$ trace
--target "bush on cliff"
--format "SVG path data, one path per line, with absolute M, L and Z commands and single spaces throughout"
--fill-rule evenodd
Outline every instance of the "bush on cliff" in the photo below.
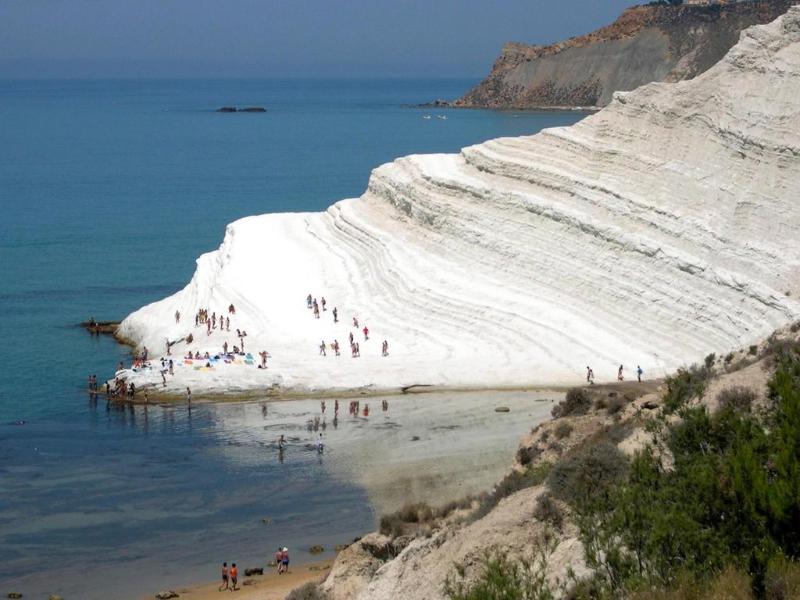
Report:
M 596 575 L 592 585 L 601 587 L 606 597 L 619 597 L 634 589 L 671 589 L 680 577 L 690 578 L 702 587 L 727 568 L 747 574 L 754 598 L 766 598 L 792 586 L 791 567 L 780 576 L 776 565 L 800 558 L 800 355 L 793 345 L 775 355 L 776 370 L 768 385 L 772 408 L 762 416 L 725 406 L 712 416 L 702 407 L 681 409 L 681 420 L 667 427 L 663 440 L 675 463 L 666 469 L 650 447 L 635 457 L 625 479 L 611 479 L 612 485 L 601 492 L 601 501 L 588 499 L 594 475 L 575 476 L 586 471 L 581 460 L 554 467 L 552 476 L 563 488 L 572 489 L 562 482 L 575 482 L 576 492 L 561 495 L 573 504 L 588 563 Z M 690 397 L 704 383 L 697 369 L 682 374 L 666 394 L 677 399 Z
M 555 418 L 586 414 L 592 406 L 592 402 L 589 394 L 584 388 L 572 388 L 566 392 L 565 399 L 552 408 L 551 414 Z

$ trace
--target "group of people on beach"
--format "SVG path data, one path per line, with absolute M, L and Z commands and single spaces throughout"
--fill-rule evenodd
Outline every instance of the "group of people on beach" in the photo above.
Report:
M 314 318 L 320 319 L 320 305 L 323 312 L 327 311 L 327 302 L 324 296 L 319 301 L 309 293 L 306 299 L 307 308 L 313 311 Z M 337 338 L 329 344 L 326 344 L 325 339 L 321 341 L 318 347 L 320 356 L 326 357 L 328 348 L 334 353 L 334 356 L 340 356 L 340 345 Z M 349 340 L 352 358 L 360 357 L 360 343 L 356 340 L 352 330 L 349 333 Z M 381 348 L 381 357 L 388 357 L 389 353 L 388 349 L 389 345 L 387 340 L 383 340 Z M 360 330 L 363 336 L 365 342 L 369 340 L 369 335 L 370 331 L 366 323 Z M 354 330 L 359 331 L 360 325 L 357 317 L 353 316 L 352 321 Z M 334 323 L 338 323 L 338 309 L 334 305 L 332 312 Z
M 592 385 L 594 384 L 594 373 L 590 366 L 586 366 L 586 380 L 587 384 Z M 617 380 L 621 382 L 625 380 L 624 375 L 624 366 L 620 363 L 617 373 Z M 644 372 L 640 365 L 637 365 L 636 371 L 637 381 L 641 383 Z
M 228 591 L 236 591 L 238 583 L 238 569 L 236 563 L 232 563 L 229 569 L 227 561 L 222 563 L 222 583 L 218 591 L 230 590 Z

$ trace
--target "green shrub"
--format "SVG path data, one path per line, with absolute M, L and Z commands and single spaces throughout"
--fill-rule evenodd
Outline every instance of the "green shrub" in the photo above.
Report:
M 569 436 L 572 432 L 573 428 L 570 424 L 565 422 L 560 422 L 555 428 L 554 433 L 556 438 L 560 440 Z
M 587 413 L 591 407 L 592 403 L 588 391 L 582 388 L 572 388 L 566 392 L 565 399 L 552 409 L 552 416 L 555 418 L 577 415 L 583 415 Z
M 752 389 L 740 386 L 732 386 L 721 391 L 717 396 L 717 400 L 721 408 L 728 408 L 741 411 L 749 412 L 756 398 L 756 394 Z
M 463 569 L 456 568 L 456 574 L 447 578 L 444 588 L 445 596 L 451 600 L 555 600 L 555 592 L 547 580 L 545 559 L 541 558 L 533 563 L 522 560 L 512 560 L 502 553 L 486 558 L 480 576 L 473 582 L 466 582 Z
M 526 466 L 530 464 L 535 460 L 541 455 L 542 451 L 538 446 L 534 446 L 530 447 L 521 446 L 517 452 L 517 460 L 521 465 Z
M 564 515 L 562 510 L 549 492 L 544 492 L 537 499 L 533 514 L 535 518 L 542 522 L 551 524 L 558 530 L 562 530 L 564 519 Z
M 606 499 L 613 485 L 625 476 L 628 464 L 626 457 L 615 445 L 607 441 L 602 441 L 592 444 L 587 444 L 575 449 L 553 467 L 548 477 L 547 482 L 554 495 L 579 510 L 598 502 L 602 502 Z
M 701 397 L 705 390 L 705 386 L 711 375 L 711 371 L 704 366 L 693 365 L 687 368 L 679 369 L 675 375 L 667 377 L 665 380 L 667 391 L 664 397 L 664 408 L 667 413 L 675 412 L 687 404 L 690 400 Z
M 749 348 L 749 354 L 755 356 L 758 352 L 758 345 L 750 345 Z

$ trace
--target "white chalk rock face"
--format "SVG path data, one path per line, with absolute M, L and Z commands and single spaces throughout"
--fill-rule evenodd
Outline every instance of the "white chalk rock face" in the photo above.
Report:
M 166 342 L 194 334 L 193 343 L 173 345 L 173 355 L 194 351 L 220 353 L 223 342 L 239 345 L 233 329 L 246 329 L 245 351 L 271 353 L 267 369 L 220 362 L 207 371 L 180 363 L 169 389 L 189 384 L 204 390 L 262 389 L 275 385 L 286 390 L 388 389 L 417 384 L 457 387 L 545 385 L 580 381 L 588 364 L 600 380 L 614 378 L 621 363 L 630 377 L 639 364 L 651 378 L 709 354 L 737 348 L 800 316 L 800 125 L 800 8 L 794 8 L 772 24 L 748 29 L 723 61 L 696 79 L 672 84 L 655 83 L 617 96 L 609 107 L 571 127 L 545 130 L 536 136 L 498 139 L 463 149 L 459 155 L 411 155 L 374 169 L 365 195 L 336 203 L 323 213 L 275 214 L 246 218 L 229 225 L 220 249 L 199 257 L 193 280 L 179 293 L 134 312 L 123 321 L 120 333 L 160 354 Z M 224 314 L 232 302 L 231 333 L 194 327 L 194 313 L 201 308 Z M 317 320 L 305 304 L 308 293 L 328 305 Z M 319 355 L 321 341 L 341 344 L 341 357 Z M 360 358 L 350 357 L 349 333 L 360 343 Z M 354 316 L 371 331 L 369 340 L 351 325 Z M 389 357 L 380 355 L 383 339 L 389 342 Z M 338 308 L 339 323 L 333 323 L 332 307 Z

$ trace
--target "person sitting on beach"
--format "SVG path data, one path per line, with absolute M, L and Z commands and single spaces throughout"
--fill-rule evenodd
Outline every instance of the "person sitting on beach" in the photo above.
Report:
M 228 308 L 228 312 L 231 314 L 235 314 L 235 308 L 233 304 L 231 303 Z
M 246 330 L 242 330 L 241 333 L 240 337 L 247 337 L 248 334 L 247 334 Z
M 220 586 L 218 591 L 226 590 L 229 588 L 228 579 L 229 575 L 228 574 L 228 569 L 227 562 L 223 562 L 222 567 L 222 585 Z
M 199 360 L 201 357 L 199 351 L 199 350 L 195 352 L 194 360 Z

